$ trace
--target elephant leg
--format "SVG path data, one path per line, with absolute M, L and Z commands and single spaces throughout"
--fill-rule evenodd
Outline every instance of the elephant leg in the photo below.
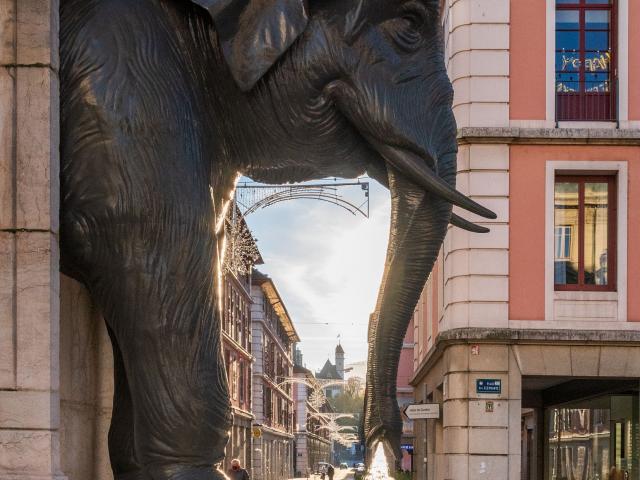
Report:
M 227 479 L 213 467 L 223 459 L 230 423 L 225 372 L 221 357 L 218 353 L 219 333 L 206 325 L 201 325 L 192 332 L 200 338 L 175 332 L 164 331 L 151 338 L 133 338 L 126 363 L 134 407 L 135 439 L 135 451 L 149 478 L 155 480 L 210 480 Z
M 114 360 L 114 392 L 112 416 L 108 439 L 110 461 L 115 480 L 146 480 L 150 478 L 144 474 L 135 457 L 134 439 L 133 406 L 121 352 L 112 330 L 106 326 L 111 340 Z
M 214 243 L 209 230 L 197 236 L 194 228 L 190 237 L 165 235 L 136 243 L 136 257 L 128 260 L 126 270 L 116 266 L 117 271 L 106 271 L 94 289 L 103 300 L 105 315 L 121 353 L 131 398 L 135 459 L 149 480 L 215 480 L 227 478 L 213 467 L 223 460 L 231 419 L 227 383 L 222 353 L 219 313 L 215 305 Z M 180 239 L 183 244 L 169 246 L 164 241 Z

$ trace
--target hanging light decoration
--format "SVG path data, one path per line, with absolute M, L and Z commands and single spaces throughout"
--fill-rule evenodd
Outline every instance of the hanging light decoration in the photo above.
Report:
M 309 402 L 314 409 L 319 410 L 324 406 L 327 401 L 326 395 L 322 389 L 313 389 L 309 397 Z
M 313 381 L 303 378 L 297 377 L 285 377 L 278 385 L 281 387 L 288 383 L 295 384 L 302 384 L 307 386 L 312 391 L 309 395 L 309 402 L 314 409 L 319 410 L 327 403 L 327 398 L 324 392 L 324 389 L 334 386 L 345 386 L 352 380 L 317 379 L 313 379 Z

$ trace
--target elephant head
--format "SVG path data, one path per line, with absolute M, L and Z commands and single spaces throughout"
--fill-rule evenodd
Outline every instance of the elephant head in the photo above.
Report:
M 365 413 L 365 432 L 368 448 L 380 440 L 397 455 L 402 424 L 395 396 L 397 367 L 404 335 L 421 292 L 436 259 L 449 223 L 477 233 L 488 231 L 451 213 L 453 204 L 485 218 L 495 218 L 495 214 L 456 191 L 456 126 L 452 110 L 452 88 L 445 70 L 439 0 L 195 0 L 212 15 L 229 71 L 244 94 L 251 113 L 252 127 L 237 144 L 239 171 L 266 183 L 310 180 L 330 176 L 352 177 L 366 172 L 390 189 L 392 201 L 391 224 L 386 264 L 376 308 L 369 325 L 369 358 Z

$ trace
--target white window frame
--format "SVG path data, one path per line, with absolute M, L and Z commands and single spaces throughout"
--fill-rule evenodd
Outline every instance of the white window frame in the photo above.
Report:
M 569 243 L 569 252 L 571 248 L 571 244 L 573 240 L 573 229 L 571 225 L 565 225 L 555 226 L 554 224 L 554 247 L 555 251 L 554 256 L 555 260 L 569 260 L 571 255 L 565 255 L 567 240 Z M 561 254 L 559 256 L 557 247 L 560 247 Z M 560 242 L 558 245 L 558 236 L 560 238 Z M 558 234 L 558 229 L 561 229 L 560 234 Z
M 624 322 L 626 326 L 632 327 L 627 321 L 627 229 L 628 191 L 628 161 L 546 161 L 545 205 L 545 321 L 554 322 L 554 303 L 557 297 L 564 300 L 587 301 L 617 301 L 617 321 Z M 555 291 L 554 273 L 555 241 L 554 204 L 555 180 L 557 172 L 567 173 L 575 170 L 577 175 L 585 172 L 595 175 L 600 175 L 611 173 L 617 173 L 617 252 L 616 281 L 617 291 Z M 567 328 L 566 322 L 561 322 L 563 326 Z

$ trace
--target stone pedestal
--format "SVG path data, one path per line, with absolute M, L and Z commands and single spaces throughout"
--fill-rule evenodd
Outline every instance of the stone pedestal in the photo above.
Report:
M 60 468 L 59 332 L 59 264 L 58 241 L 59 194 L 58 6 L 57 0 L 0 0 L 0 480 L 60 480 L 65 478 Z

